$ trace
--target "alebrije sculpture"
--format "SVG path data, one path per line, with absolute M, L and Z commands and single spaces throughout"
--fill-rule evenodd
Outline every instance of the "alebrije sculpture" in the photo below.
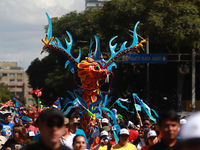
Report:
M 91 42 L 89 51 L 88 56 L 84 60 L 80 61 L 81 55 L 81 51 L 79 48 L 79 55 L 76 59 L 72 56 L 71 51 L 73 40 L 71 35 L 67 30 L 66 32 L 69 38 L 69 43 L 65 38 L 66 46 L 67 44 L 67 49 L 63 47 L 60 41 L 57 37 L 52 36 L 52 25 L 51 20 L 46 13 L 48 19 L 49 25 L 46 37 L 41 41 L 45 44 L 41 53 L 44 52 L 45 48 L 48 47 L 55 50 L 60 52 L 68 58 L 65 64 L 65 69 L 69 65 L 71 71 L 74 75 L 75 82 L 80 89 L 74 91 L 74 95 L 75 95 L 74 99 L 78 98 L 79 102 L 80 102 L 83 109 L 77 112 L 81 114 L 82 124 L 82 129 L 86 131 L 86 129 L 89 137 L 95 128 L 91 127 L 94 123 L 93 117 L 88 117 L 88 110 L 95 114 L 99 111 L 109 111 L 111 119 L 114 114 L 112 114 L 113 112 L 105 108 L 105 106 L 107 103 L 107 96 L 103 97 L 101 93 L 109 94 L 112 90 L 111 86 L 114 75 L 112 71 L 113 65 L 116 69 L 117 66 L 115 62 L 116 59 L 121 56 L 135 50 L 139 53 L 138 47 L 143 47 L 142 43 L 143 45 L 148 39 L 142 40 L 139 44 L 136 32 L 136 28 L 139 22 L 137 22 L 134 28 L 133 37 L 133 43 L 128 47 L 125 46 L 127 42 L 125 41 L 122 45 L 119 51 L 115 51 L 117 44 L 113 45 L 111 43 L 117 36 L 113 37 L 110 41 L 109 44 L 111 56 L 108 60 L 104 60 L 101 54 L 100 49 L 100 45 L 98 37 L 94 35 L 96 42 L 96 49 L 93 55 L 91 49 L 93 42 Z M 100 87 L 103 85 L 105 80 L 110 75 L 110 80 L 109 91 L 100 91 Z M 78 76 L 81 82 L 81 85 L 78 85 L 77 80 Z M 99 81 L 103 81 L 103 83 L 99 84 Z M 76 93 L 78 92 L 82 95 L 80 96 Z M 58 42 L 53 42 L 54 39 Z M 116 121 L 113 122 L 116 124 Z M 100 105 L 97 107 L 95 106 Z

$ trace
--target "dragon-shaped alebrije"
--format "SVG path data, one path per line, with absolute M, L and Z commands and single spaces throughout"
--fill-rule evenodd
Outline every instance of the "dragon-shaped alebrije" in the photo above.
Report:
M 139 53 L 138 47 L 143 47 L 142 44 L 146 42 L 146 39 L 139 43 L 136 32 L 136 28 L 139 22 L 135 25 L 133 37 L 133 42 L 130 47 L 126 47 L 126 42 L 123 43 L 119 51 L 115 52 L 117 44 L 111 46 L 111 42 L 118 36 L 113 37 L 110 41 L 109 44 L 111 55 L 108 60 L 104 60 L 101 54 L 99 40 L 97 36 L 94 36 L 96 41 L 96 49 L 93 55 L 91 49 L 93 42 L 91 42 L 89 51 L 88 56 L 84 60 L 80 61 L 81 54 L 81 50 L 79 48 L 79 56 L 75 59 L 71 54 L 71 50 L 73 42 L 72 36 L 66 31 L 69 37 L 69 43 L 65 38 L 66 46 L 67 44 L 67 49 L 64 48 L 58 38 L 52 36 L 52 23 L 47 13 L 49 25 L 47 34 L 45 38 L 46 39 L 41 41 L 45 44 L 41 53 L 44 52 L 45 48 L 48 47 L 62 53 L 66 56 L 68 60 L 66 61 L 65 68 L 70 64 L 70 69 L 74 76 L 75 82 L 81 89 L 81 98 L 77 94 L 76 96 L 81 102 L 83 107 L 81 111 L 77 111 L 77 113 L 82 113 L 82 129 L 90 133 L 87 135 L 90 136 L 94 129 L 91 125 L 94 125 L 94 120 L 87 115 L 86 111 L 82 111 L 85 109 L 91 110 L 90 111 L 95 114 L 98 110 L 102 112 L 103 110 L 99 110 L 106 106 L 105 98 L 100 94 L 104 93 L 109 94 L 111 91 L 111 85 L 114 74 L 112 72 L 112 67 L 118 67 L 114 61 L 119 57 L 130 52 L 135 50 Z M 106 91 L 100 91 L 100 87 L 104 84 L 105 80 L 109 75 L 111 80 L 110 82 L 109 91 L 105 92 Z M 82 84 L 80 86 L 77 82 L 78 78 Z M 98 109 L 97 109 L 96 105 L 99 105 Z M 54 39 L 58 42 L 53 42 Z M 100 80 L 102 82 L 100 85 Z

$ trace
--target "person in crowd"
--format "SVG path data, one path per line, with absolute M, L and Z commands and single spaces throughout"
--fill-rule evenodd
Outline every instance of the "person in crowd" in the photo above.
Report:
M 87 145 L 85 137 L 82 135 L 76 135 L 73 139 L 73 150 L 86 150 Z
M 2 127 L 3 125 L 2 134 L 1 135 L 5 136 L 7 139 L 12 136 L 12 130 L 14 125 L 11 123 L 12 119 L 11 113 L 5 113 L 4 116 L 4 120 L 5 121 L 1 122 Z
M 64 146 L 68 147 L 72 149 L 73 147 L 72 143 L 73 145 L 73 139 L 76 135 L 70 132 L 69 129 L 69 119 L 68 118 L 64 118 L 64 131 L 65 129 L 64 135 L 60 138 L 61 144 L 66 145 Z
M 157 123 L 154 123 L 151 127 L 151 129 L 156 131 L 157 137 L 159 142 L 162 138 L 162 133 L 159 128 Z
M 186 118 L 187 122 L 188 123 L 186 123 L 181 127 L 180 134 L 181 139 L 180 140 L 179 146 L 179 150 L 199 150 L 200 148 L 200 126 L 199 122 L 200 118 L 200 112 L 196 112 L 190 116 Z
M 31 117 L 29 117 L 29 121 L 25 121 L 24 125 L 25 123 L 24 127 L 26 131 L 27 134 L 28 132 L 33 131 L 35 135 L 37 132 L 37 128 L 31 124 L 33 124 L 33 121 Z
M 96 147 L 92 149 L 94 150 L 110 150 L 112 146 L 110 142 L 109 135 L 107 131 L 102 131 L 100 135 L 100 139 L 99 144 L 95 146 Z
M 28 140 L 28 138 L 25 130 L 23 126 L 21 125 L 15 125 L 13 128 L 13 132 L 12 136 L 14 137 L 8 139 L 4 145 L 3 144 L 2 150 L 11 149 L 11 150 L 20 149 L 27 144 Z
M 94 142 L 91 144 L 90 149 L 91 150 L 100 142 L 100 135 L 96 138 L 95 138 Z M 111 133 L 111 128 L 110 130 L 109 126 L 105 126 L 101 129 L 104 131 L 108 132 L 109 136 Z
M 101 128 L 104 126 L 108 126 L 109 124 L 109 122 L 107 118 L 103 118 L 100 122 L 100 119 L 97 118 L 96 121 L 97 124 L 95 130 L 92 134 L 89 140 L 89 144 L 90 146 L 93 142 L 95 138 L 96 139 L 100 134 L 100 131 L 104 130 Z
M 137 148 L 137 150 L 139 150 L 143 147 L 147 145 L 147 133 L 149 132 L 149 128 L 145 126 L 141 126 L 139 130 L 139 135 L 137 139 L 133 142 L 134 146 L 135 144 Z
M 87 144 L 88 142 L 85 132 L 81 129 L 79 129 L 80 123 L 80 118 L 73 118 L 73 120 L 70 120 L 70 121 L 69 125 L 71 126 L 69 126 L 72 131 L 73 131 L 75 135 L 83 135 L 85 137 L 86 141 Z
M 69 148 L 61 144 L 60 139 L 62 136 L 64 132 L 64 120 L 63 113 L 57 109 L 55 108 L 51 108 L 53 109 L 47 109 L 42 111 L 39 116 L 38 119 L 38 125 L 40 133 L 40 139 L 34 142 L 32 142 L 21 149 L 24 150 L 53 150 L 70 150 Z
M 137 150 L 135 146 L 136 145 L 134 145 L 130 143 L 129 142 L 129 132 L 125 127 L 124 129 L 120 129 L 118 136 L 119 138 L 119 143 L 112 147 L 111 150 L 131 150 L 129 149 L 133 150 Z
M 149 128 L 150 131 L 152 124 L 152 123 L 150 119 L 149 118 L 145 118 L 143 122 L 143 126 L 145 126 Z
M 3 126 L 0 124 L 0 150 L 4 144 L 7 140 L 4 136 L 1 135 L 2 134 L 2 130 Z
M 159 142 L 158 141 L 158 140 L 157 136 L 156 131 L 152 130 L 148 132 L 147 137 L 147 141 L 148 139 L 147 145 L 142 147 L 141 150 L 148 150 L 150 146 L 154 145 Z
M 127 128 L 126 124 L 125 123 L 121 123 L 119 124 L 121 129 L 124 128 L 126 128 L 129 132 L 129 142 L 132 143 L 138 138 L 139 134 L 136 130 L 131 129 Z
M 112 128 L 111 130 L 111 134 L 110 139 L 111 137 L 110 142 L 112 146 L 113 146 L 117 144 L 117 142 L 115 140 L 114 135 L 114 131 L 116 134 L 116 129 Z
M 163 111 L 165 112 L 161 113 L 159 118 L 158 121 L 159 128 L 163 135 L 161 141 L 154 145 L 149 148 L 149 150 L 154 150 L 158 149 L 167 150 L 176 149 L 179 142 L 179 140 L 177 138 L 179 132 L 180 126 L 179 120 L 180 121 L 179 117 L 174 110 L 169 110 L 167 111 Z

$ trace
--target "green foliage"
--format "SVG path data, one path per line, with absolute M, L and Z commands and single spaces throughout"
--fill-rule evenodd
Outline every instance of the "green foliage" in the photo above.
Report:
M 113 0 L 106 3 L 102 9 L 96 10 L 87 10 L 78 14 L 76 11 L 66 14 L 59 18 L 52 18 L 53 31 L 53 35 L 60 39 L 65 48 L 65 38 L 69 40 L 67 36 L 66 31 L 70 32 L 73 38 L 72 55 L 77 58 L 79 48 L 81 48 L 81 59 L 84 59 L 88 55 L 90 39 L 95 35 L 99 37 L 101 44 L 101 52 L 110 52 L 108 44 L 111 38 L 117 35 L 119 36 L 112 44 L 118 43 L 117 49 L 119 49 L 121 44 L 125 41 L 127 41 L 127 46 L 131 44 L 133 39 L 130 35 L 129 30 L 133 30 L 134 26 L 137 21 L 141 21 L 137 28 L 137 33 L 145 38 L 149 36 L 150 42 L 150 53 L 176 53 L 178 48 L 182 52 L 191 52 L 191 48 L 199 48 L 200 26 L 199 12 L 200 2 L 196 0 L 167 0 L 163 1 L 157 0 L 146 1 L 136 0 Z M 67 60 L 65 57 L 58 53 L 48 49 L 49 55 L 41 60 L 36 59 L 32 62 L 27 71 L 29 78 L 29 82 L 33 88 L 39 87 L 37 88 L 45 87 L 42 91 L 43 95 L 41 98 L 45 104 L 51 104 L 59 97 L 67 97 L 66 90 L 72 91 L 77 88 L 74 84 L 73 75 L 69 70 L 69 68 L 64 69 L 64 65 Z M 117 62 L 118 68 L 112 70 L 115 74 L 113 82 L 113 91 L 112 95 L 114 100 L 119 97 L 131 97 L 131 93 L 133 92 L 137 93 L 142 99 L 146 99 L 146 66 L 142 64 L 121 64 L 121 62 Z M 150 79 L 155 84 L 151 84 L 151 98 L 159 101 L 163 94 L 176 93 L 176 72 L 170 71 L 170 69 L 176 70 L 176 66 L 169 64 L 165 66 L 161 65 L 152 65 Z M 168 87 L 166 91 L 163 85 Z M 95 43 L 92 48 L 94 50 Z
M 0 103 L 4 103 L 10 100 L 15 97 L 9 90 L 8 87 L 9 86 L 3 83 L 0 83 Z

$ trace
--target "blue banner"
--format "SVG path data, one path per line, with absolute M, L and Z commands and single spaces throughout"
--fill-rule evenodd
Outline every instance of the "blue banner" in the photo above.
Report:
M 123 55 L 122 58 L 122 63 L 167 63 L 167 55 L 165 54 L 125 54 L 127 55 Z

